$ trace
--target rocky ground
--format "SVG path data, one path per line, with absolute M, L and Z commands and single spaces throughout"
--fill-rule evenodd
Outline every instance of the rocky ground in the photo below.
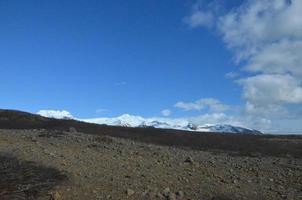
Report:
M 126 199 L 175 199 L 214 200 L 266 199 L 270 200 L 287 199 L 302 200 L 302 159 L 291 155 L 280 157 L 255 155 L 249 156 L 219 152 L 210 152 L 185 148 L 147 144 L 136 141 L 100 135 L 90 135 L 78 132 L 72 127 L 69 131 L 29 130 L 12 130 L 0 129 L 0 199 L 32 199 L 63 200 Z

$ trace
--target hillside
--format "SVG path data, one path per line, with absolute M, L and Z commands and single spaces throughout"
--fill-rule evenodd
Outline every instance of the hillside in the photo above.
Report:
M 235 153 L 248 154 L 259 153 L 265 155 L 284 155 L 291 154 L 295 156 L 302 156 L 302 150 L 299 143 L 294 143 L 290 145 L 280 145 L 280 141 L 276 138 L 280 138 L 286 141 L 289 139 L 301 139 L 301 136 L 285 135 L 281 136 L 267 135 L 232 134 L 201 132 L 195 132 L 167 129 L 157 129 L 145 127 L 143 128 L 138 128 L 114 126 L 101 125 L 72 120 L 47 118 L 37 115 L 29 113 L 9 110 L 0 110 L 0 129 L 36 129 L 59 130 L 63 130 L 67 131 L 72 127 L 81 132 L 89 134 L 105 135 L 129 139 L 142 142 L 162 145 L 182 147 L 188 147 L 193 149 L 229 152 Z
M 0 110 L 0 199 L 7 200 L 13 199 L 70 200 L 79 199 L 83 200 L 104 199 L 174 199 L 232 200 L 269 199 L 267 200 L 296 199 L 302 198 L 302 136 L 248 135 L 244 134 L 201 133 L 163 129 L 118 127 L 97 125 L 73 120 L 62 120 L 46 118 L 28 113 L 8 110 Z

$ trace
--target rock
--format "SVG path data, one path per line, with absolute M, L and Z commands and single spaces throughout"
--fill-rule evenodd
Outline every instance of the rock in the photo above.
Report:
M 176 192 L 176 195 L 178 199 L 182 199 L 184 196 L 184 192 L 183 191 L 180 191 Z
M 90 143 L 92 144 L 88 144 L 87 147 L 90 148 L 101 148 L 102 146 L 98 143 Z
M 130 189 L 127 189 L 126 192 L 127 196 L 131 196 L 135 193 L 134 190 Z
M 288 199 L 287 195 L 283 195 L 285 194 L 281 195 L 281 198 L 284 199 Z
M 51 141 L 48 143 L 53 146 L 55 145 L 55 143 Z
M 193 161 L 192 157 L 187 157 L 184 162 L 187 163 L 193 163 Z
M 55 191 L 57 192 L 51 193 L 51 195 L 50 200 L 62 200 L 62 198 L 59 192 Z
M 69 130 L 69 132 L 73 133 L 77 133 L 77 132 L 76 128 L 72 127 L 70 127 Z
M 57 157 L 56 156 L 52 151 L 51 153 L 50 151 L 49 156 L 53 157 Z
M 141 195 L 145 196 L 149 193 L 148 192 L 147 190 L 141 193 L 143 194 Z
M 37 138 L 36 137 L 32 137 L 31 140 L 33 142 L 37 142 Z
M 61 165 L 63 166 L 67 166 L 67 164 L 66 160 L 62 160 Z
M 164 199 L 165 197 L 160 193 L 158 193 L 154 196 L 159 199 Z
M 216 164 L 215 163 L 215 161 L 213 160 L 209 160 L 211 161 L 207 161 L 212 165 Z
M 125 175 L 125 178 L 130 179 L 132 177 L 129 175 Z
M 176 200 L 176 195 L 174 193 L 170 193 L 168 197 L 168 200 Z
M 147 195 L 148 199 L 155 199 L 157 197 L 157 193 L 153 192 L 147 192 L 146 197 Z
M 164 189 L 162 193 L 165 197 L 168 197 L 170 193 L 170 189 L 168 187 Z
M 184 177 L 183 180 L 184 182 L 189 183 L 190 182 L 189 179 L 188 179 Z

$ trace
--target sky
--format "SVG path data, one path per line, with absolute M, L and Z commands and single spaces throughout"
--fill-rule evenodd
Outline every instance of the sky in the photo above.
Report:
M 0 108 L 21 110 L 36 113 L 41 110 L 57 110 L 81 118 L 115 117 L 126 113 L 145 117 L 184 118 L 193 118 L 198 123 L 224 123 L 240 125 L 261 130 L 270 133 L 302 133 L 302 2 L 298 0 L 176 0 L 172 2 L 167 0 L 134 0 L 130 1 L 114 0 L 44 0 L 0 0 Z

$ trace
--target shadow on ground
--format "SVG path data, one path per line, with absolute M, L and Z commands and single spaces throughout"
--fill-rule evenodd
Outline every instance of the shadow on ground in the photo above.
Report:
M 33 162 L 25 161 L 21 161 L 9 155 L 0 154 L 0 200 L 10 200 L 14 199 L 23 200 L 34 200 L 40 197 L 48 196 L 50 199 L 50 191 L 53 187 L 62 183 L 67 179 L 66 175 L 61 174 L 57 169 L 46 167 L 40 166 Z

